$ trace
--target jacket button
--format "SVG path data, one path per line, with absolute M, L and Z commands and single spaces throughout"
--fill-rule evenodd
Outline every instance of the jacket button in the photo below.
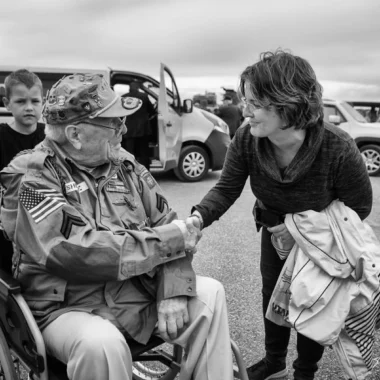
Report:
M 192 292 L 192 288 L 190 287 L 186 290 L 188 290 L 188 292 Z
M 167 253 L 166 257 L 167 255 L 167 257 L 171 257 L 171 253 L 169 253 L 171 252 Z
M 349 219 L 346 217 L 345 216 L 344 221 L 347 221 Z
M 375 268 L 377 266 L 374 264 L 372 264 L 372 267 Z
M 53 291 L 54 294 L 57 294 L 58 292 L 55 288 Z
M 193 279 L 189 278 L 187 280 L 188 283 L 192 282 L 192 280 Z

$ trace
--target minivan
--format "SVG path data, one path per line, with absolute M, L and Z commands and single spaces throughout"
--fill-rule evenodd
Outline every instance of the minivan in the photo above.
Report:
M 102 70 L 82 69 L 24 67 L 38 75 L 43 83 L 45 96 L 48 89 L 62 77 L 75 73 L 96 73 L 103 74 L 115 91 L 122 96 L 129 91 L 129 84 L 133 81 L 140 81 L 141 88 L 149 97 L 155 107 L 156 113 L 151 122 L 158 127 L 153 129 L 153 135 L 150 144 L 151 169 L 159 169 L 165 171 L 173 169 L 176 176 L 182 181 L 193 182 L 203 179 L 210 170 L 216 171 L 222 168 L 227 150 L 230 143 L 229 131 L 226 123 L 217 116 L 194 107 L 191 99 L 186 99 L 182 102 L 174 76 L 169 68 L 163 62 L 160 67 L 160 81 L 144 74 L 128 71 L 121 71 L 108 68 Z M 0 67 L 0 87 L 4 83 L 5 77 L 11 72 L 18 69 L 18 67 Z M 0 103 L 0 123 L 8 122 L 12 117 Z

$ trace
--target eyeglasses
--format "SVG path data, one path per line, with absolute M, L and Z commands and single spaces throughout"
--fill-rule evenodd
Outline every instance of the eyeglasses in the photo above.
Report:
M 95 121 L 96 120 L 84 120 L 77 123 L 78 124 L 82 123 L 105 128 L 114 130 L 116 135 L 116 137 L 120 136 L 124 126 L 125 126 L 126 116 L 119 118 L 116 117 L 112 119 L 107 125 L 100 123 L 97 121 L 99 118 Z M 112 127 L 109 125 L 113 125 Z
M 270 103 L 267 104 L 269 105 L 264 106 L 257 103 L 253 103 L 244 98 L 241 99 L 241 100 L 243 104 L 243 107 L 247 109 L 249 112 L 253 112 L 253 111 L 269 107 L 270 105 Z

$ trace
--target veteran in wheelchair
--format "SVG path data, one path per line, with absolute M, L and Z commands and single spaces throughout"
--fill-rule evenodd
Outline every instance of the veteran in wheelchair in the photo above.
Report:
M 188 229 L 170 207 L 160 187 L 147 169 L 139 164 L 131 154 L 120 148 L 121 137 L 126 131 L 125 118 L 142 106 L 139 99 L 118 97 L 101 75 L 75 74 L 63 78 L 49 90 L 43 112 L 46 123 L 46 139 L 33 150 L 20 153 L 0 174 L 2 189 L 1 221 L 4 231 L 15 247 L 12 269 L 13 279 L 3 273 L 0 280 L 1 318 L 1 373 L 5 378 L 14 379 L 14 370 L 9 364 L 9 355 L 4 348 L 4 338 L 8 341 L 12 355 L 18 354 L 22 363 L 27 364 L 31 378 L 39 374 L 44 378 L 53 378 L 47 371 L 45 352 L 58 362 L 49 366 L 50 371 L 63 362 L 65 378 L 76 380 L 90 379 L 109 380 L 144 378 L 132 373 L 133 360 L 141 360 L 146 351 L 166 341 L 173 349 L 173 355 L 165 356 L 172 378 L 180 371 L 180 379 L 215 380 L 232 379 L 234 371 L 224 288 L 216 280 L 195 275 L 191 262 L 201 233 L 196 227 Z M 153 361 L 161 356 L 153 353 Z

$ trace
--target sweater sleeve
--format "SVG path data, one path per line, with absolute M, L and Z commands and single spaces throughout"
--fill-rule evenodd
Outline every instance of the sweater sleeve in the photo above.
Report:
M 345 150 L 339 158 L 337 164 L 335 183 L 336 192 L 339 200 L 343 202 L 347 206 L 354 210 L 363 221 L 370 214 L 372 207 L 372 203 L 373 199 L 372 194 L 372 188 L 369 176 L 359 150 L 353 140 L 349 140 L 348 145 Z
M 214 221 L 219 219 L 233 204 L 240 195 L 245 185 L 248 175 L 248 169 L 243 156 L 243 135 L 239 134 L 232 142 L 229 147 L 224 164 L 220 179 L 217 183 L 205 196 L 199 204 L 193 207 L 191 211 L 197 210 L 202 216 L 204 224 L 204 227 L 211 225 Z

